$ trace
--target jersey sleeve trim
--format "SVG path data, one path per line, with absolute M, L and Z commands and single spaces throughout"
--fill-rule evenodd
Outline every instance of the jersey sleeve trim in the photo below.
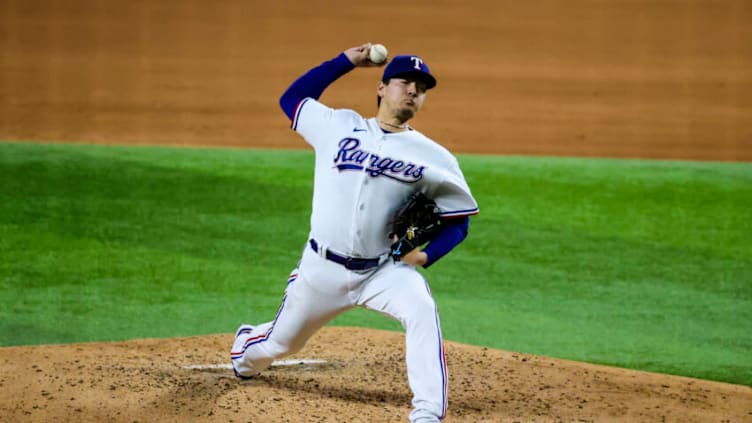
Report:
M 445 218 L 452 218 L 475 215 L 479 213 L 479 209 L 477 208 L 462 210 L 443 212 L 439 213 L 439 216 Z
M 300 101 L 297 106 L 292 120 L 291 121 L 291 127 L 293 130 L 297 130 L 298 123 L 300 115 L 300 112 L 304 104 L 312 98 L 308 97 Z

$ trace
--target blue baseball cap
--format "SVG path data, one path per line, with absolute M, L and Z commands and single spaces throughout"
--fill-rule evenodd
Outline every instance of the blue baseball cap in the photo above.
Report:
M 416 77 L 422 80 L 426 83 L 426 89 L 430 89 L 436 86 L 436 79 L 432 76 L 428 67 L 420 57 L 413 55 L 400 55 L 394 57 L 386 67 L 381 80 L 385 82 L 392 78 L 396 78 L 410 76 Z

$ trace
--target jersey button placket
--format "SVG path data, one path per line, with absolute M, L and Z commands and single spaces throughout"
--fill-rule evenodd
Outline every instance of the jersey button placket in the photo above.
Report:
M 369 184 L 370 177 L 367 170 L 369 161 L 367 159 L 364 164 L 362 172 L 360 176 L 360 186 L 358 192 L 358 196 L 355 203 L 353 205 L 355 208 L 353 215 L 354 218 L 355 234 L 358 239 L 355 243 L 361 248 L 364 241 L 359 238 L 363 235 L 362 227 L 365 222 L 367 222 L 366 216 L 364 215 L 365 205 L 364 197 L 367 197 L 367 187 Z

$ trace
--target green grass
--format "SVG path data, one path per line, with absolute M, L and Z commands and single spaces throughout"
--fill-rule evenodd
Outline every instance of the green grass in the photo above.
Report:
M 446 340 L 564 358 L 752 385 L 752 164 L 588 159 L 460 156 L 462 167 L 482 209 L 472 220 L 469 238 L 451 254 L 425 272 L 439 305 Z M 239 323 L 269 321 L 278 306 L 288 273 L 298 261 L 308 231 L 313 155 L 307 151 L 270 151 L 219 149 L 187 149 L 0 143 L 0 345 L 60 343 L 233 332 Z M 357 310 L 338 317 L 334 323 L 398 330 L 400 326 L 378 314 Z

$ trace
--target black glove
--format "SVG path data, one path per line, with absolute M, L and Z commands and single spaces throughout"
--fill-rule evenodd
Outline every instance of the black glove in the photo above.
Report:
M 441 226 L 440 210 L 435 202 L 419 191 L 410 196 L 406 202 L 395 214 L 391 222 L 392 226 L 392 231 L 388 236 L 393 239 L 396 235 L 397 239 L 391 246 L 391 255 L 395 261 L 399 261 L 402 257 L 414 249 L 430 241 L 438 232 Z

